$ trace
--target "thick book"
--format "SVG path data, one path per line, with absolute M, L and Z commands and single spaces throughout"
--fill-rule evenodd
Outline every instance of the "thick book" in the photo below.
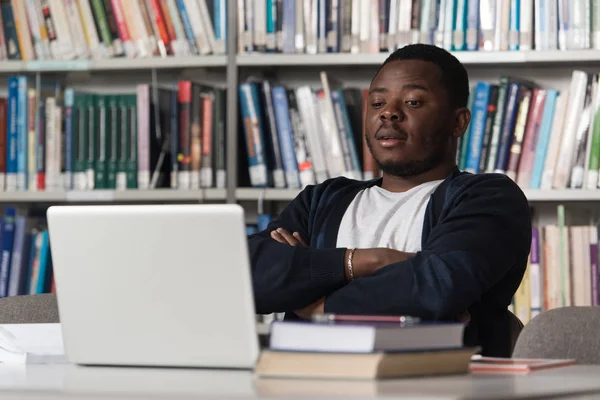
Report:
M 255 369 L 256 375 L 260 378 L 304 378 L 347 379 L 387 379 L 414 376 L 422 376 L 464 374 L 468 373 L 471 357 L 477 352 L 479 348 L 460 348 L 456 349 L 434 350 L 411 352 L 380 352 L 361 354 L 341 353 L 285 352 L 264 350 L 260 356 Z
M 318 322 L 298 322 L 276 321 L 271 325 L 270 342 L 270 349 L 282 351 L 325 352 L 367 353 L 383 351 L 429 350 L 459 348 L 463 346 L 463 335 L 465 324 L 461 323 L 415 323 L 405 324 L 398 322 L 374 322 L 342 321 L 322 323 Z

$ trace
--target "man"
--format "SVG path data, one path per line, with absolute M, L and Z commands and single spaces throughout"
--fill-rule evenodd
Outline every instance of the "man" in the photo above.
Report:
M 257 313 L 286 312 L 286 318 L 308 318 L 315 313 L 411 315 L 428 320 L 455 320 L 461 315 L 468 315 L 469 321 L 465 334 L 465 345 L 481 345 L 485 356 L 510 356 L 509 314 L 507 308 L 524 275 L 531 242 L 531 223 L 528 203 L 523 193 L 513 181 L 501 174 L 474 175 L 459 171 L 456 166 L 457 141 L 466 131 L 471 117 L 467 105 L 469 88 L 467 72 L 456 58 L 441 48 L 419 44 L 404 47 L 391 54 L 371 82 L 366 113 L 366 138 L 370 151 L 383 172 L 383 178 L 369 181 L 355 181 L 340 177 L 304 189 L 264 231 L 249 237 L 249 244 Z

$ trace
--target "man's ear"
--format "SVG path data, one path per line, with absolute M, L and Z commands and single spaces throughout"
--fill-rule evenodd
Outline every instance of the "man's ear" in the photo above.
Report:
M 466 107 L 462 107 L 455 111 L 455 122 L 454 126 L 453 135 L 455 138 L 459 138 L 465 134 L 470 122 L 471 118 L 471 114 L 470 110 Z

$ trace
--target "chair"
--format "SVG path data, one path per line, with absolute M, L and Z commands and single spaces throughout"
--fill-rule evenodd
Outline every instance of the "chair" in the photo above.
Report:
M 55 294 L 40 294 L 36 295 L 13 296 L 0 299 L 0 324 L 31 323 L 59 323 L 59 313 Z
M 511 345 L 511 352 L 512 352 L 516 344 L 518 338 L 522 331 L 524 326 L 521 320 L 515 315 L 509 311 L 509 325 Z
M 543 312 L 532 319 L 524 328 L 518 338 L 513 353 L 513 358 L 551 358 L 560 359 L 571 358 L 575 359 L 581 364 L 600 364 L 600 335 L 598 335 L 598 329 L 600 325 L 600 307 L 562 307 Z

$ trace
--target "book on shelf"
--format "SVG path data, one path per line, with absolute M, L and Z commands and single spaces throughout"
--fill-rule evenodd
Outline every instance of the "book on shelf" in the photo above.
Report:
M 6 0 L 0 1 L 0 60 L 47 61 L 53 60 L 66 61 L 73 60 L 104 59 L 116 57 L 137 58 L 174 56 L 179 57 L 215 54 L 226 54 L 226 30 L 227 8 L 226 0 Z
M 502 173 L 510 177 L 523 189 L 582 189 L 595 190 L 600 187 L 600 92 L 598 88 L 599 74 L 575 70 L 571 75 L 569 88 L 564 90 L 542 87 L 537 82 L 511 76 L 500 76 L 497 82 L 477 81 L 471 88 L 468 105 L 472 115 L 471 122 L 458 144 L 457 163 L 460 169 L 473 173 Z M 365 88 L 339 88 L 331 84 L 327 73 L 320 72 L 320 86 L 303 85 L 293 88 L 283 86 L 273 79 L 249 79 L 239 84 L 241 145 L 240 161 L 245 157 L 247 171 L 241 170 L 239 186 L 287 188 L 297 189 L 342 175 L 354 179 L 372 179 L 380 174 L 365 142 L 364 114 L 368 105 Z
M 238 32 L 237 53 L 254 53 L 258 52 L 295 54 L 348 53 L 368 53 L 391 52 L 408 44 L 423 43 L 435 45 L 451 51 L 533 51 L 600 49 L 600 25 L 595 11 L 598 0 L 580 2 L 564 0 L 498 0 L 494 1 L 472 0 L 296 0 L 284 1 L 266 0 L 247 0 L 236 9 Z
M 137 84 L 134 92 L 108 93 L 64 86 L 60 82 L 42 79 L 39 88 L 34 79 L 25 75 L 13 75 L 8 78 L 8 97 L 0 99 L 0 114 L 5 116 L 0 127 L 0 157 L 0 188 L 4 191 L 84 191 L 96 189 L 110 189 L 119 190 L 169 188 L 174 189 L 225 188 L 225 115 L 226 91 L 221 87 L 188 80 L 180 80 L 172 84 Z
M 330 84 L 327 73 L 321 72 L 321 86 L 316 88 L 306 85 L 290 88 L 270 79 L 250 79 L 239 84 L 240 122 L 241 139 L 239 160 L 246 158 L 247 171 L 240 170 L 239 186 L 267 187 L 299 189 L 311 184 L 319 183 L 331 177 L 342 176 L 355 179 L 372 179 L 380 174 L 365 143 L 363 118 L 367 88 L 340 88 Z
M 599 226 L 597 222 L 588 224 L 569 223 L 564 205 L 558 205 L 556 223 L 546 223 L 533 227 L 531 249 L 524 276 L 515 294 L 510 308 L 522 322 L 526 323 L 543 311 L 566 306 L 596 306 L 600 304 L 600 296 L 598 286 L 600 281 L 598 235 Z
M 10 296 L 48 293 L 52 293 L 56 291 L 52 266 L 48 232 L 44 216 L 10 207 L 4 207 L 4 213 L 0 217 L 0 247 L 1 251 L 0 274 L 0 298 Z

